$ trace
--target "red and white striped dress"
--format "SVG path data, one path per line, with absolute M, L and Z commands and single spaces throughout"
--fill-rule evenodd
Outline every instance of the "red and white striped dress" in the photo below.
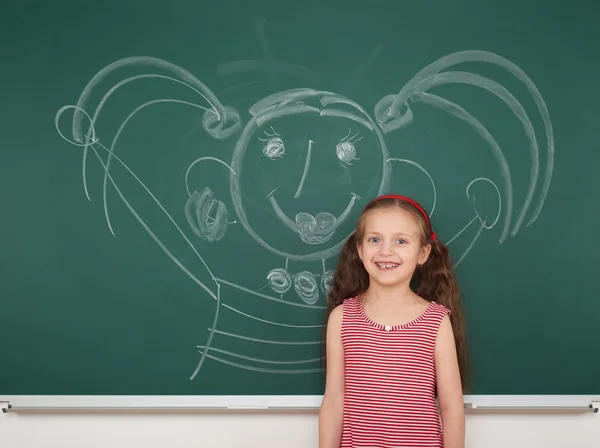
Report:
M 345 301 L 343 307 L 342 335 L 345 357 L 345 391 L 343 425 L 341 448 L 390 448 L 443 447 L 441 424 L 435 399 L 435 383 L 434 348 L 439 327 L 444 316 L 449 315 L 450 310 L 432 301 L 425 312 L 413 321 L 397 326 L 385 326 L 372 321 L 366 314 L 359 298 L 352 298 Z

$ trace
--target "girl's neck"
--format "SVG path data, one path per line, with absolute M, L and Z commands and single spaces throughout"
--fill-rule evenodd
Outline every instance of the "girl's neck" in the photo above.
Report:
M 413 302 L 417 296 L 410 288 L 410 284 L 404 284 L 392 286 L 383 286 L 372 282 L 363 295 L 363 300 L 366 300 L 372 303 L 386 304 L 392 302 L 396 304 Z

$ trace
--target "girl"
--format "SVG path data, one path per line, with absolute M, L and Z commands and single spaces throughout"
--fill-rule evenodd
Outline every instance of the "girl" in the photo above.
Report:
M 379 197 L 367 205 L 358 221 L 356 230 L 342 248 L 328 301 L 327 324 L 325 328 L 326 348 L 326 385 L 319 418 L 319 448 L 388 448 L 423 447 L 464 448 L 464 415 L 463 390 L 466 375 L 465 334 L 458 287 L 446 247 L 433 233 L 428 215 L 418 203 L 404 196 L 389 195 Z

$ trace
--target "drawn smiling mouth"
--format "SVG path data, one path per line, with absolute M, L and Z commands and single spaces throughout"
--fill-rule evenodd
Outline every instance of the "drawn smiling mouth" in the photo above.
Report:
M 298 234 L 303 242 L 310 244 L 320 244 L 330 240 L 338 226 L 347 218 L 355 203 L 360 197 L 351 192 L 351 199 L 342 214 L 337 218 L 332 214 L 328 212 L 320 212 L 315 216 L 309 213 L 301 212 L 296 215 L 294 221 L 289 218 L 282 210 L 279 206 L 273 194 L 277 190 L 273 190 L 267 197 L 271 203 L 275 213 L 287 227 Z

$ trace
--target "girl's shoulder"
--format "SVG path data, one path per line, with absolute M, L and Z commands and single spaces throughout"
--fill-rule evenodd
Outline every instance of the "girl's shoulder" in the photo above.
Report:
M 346 299 L 340 304 L 335 307 L 332 312 L 339 316 L 340 320 L 345 323 L 355 320 L 356 318 L 360 316 L 361 306 L 360 297 L 351 297 Z
M 343 303 L 344 309 L 344 315 L 348 316 L 356 314 L 360 312 L 362 308 L 362 304 L 360 296 L 355 296 L 346 299 Z
M 344 300 L 343 304 L 347 304 L 349 306 L 355 306 L 360 303 L 360 296 L 353 296 L 355 297 L 350 297 L 345 300 Z
M 432 300 L 426 313 L 429 317 L 429 322 L 435 326 L 433 327 L 439 327 L 445 321 L 443 320 L 448 320 L 452 312 L 450 309 L 443 305 Z
M 451 314 L 451 310 L 443 305 L 438 303 L 434 301 L 431 301 L 430 306 L 433 312 L 434 312 L 445 315 L 449 315 Z
M 330 314 L 333 315 L 338 316 L 341 318 L 354 310 L 359 306 L 360 306 L 360 302 L 358 297 L 352 297 L 347 299 L 346 299 L 341 303 L 333 308 Z
M 420 315 L 423 319 L 423 317 L 428 317 L 436 319 L 442 318 L 451 314 L 451 310 L 445 306 L 433 300 L 429 300 L 421 296 L 417 296 L 421 303 L 423 310 Z

